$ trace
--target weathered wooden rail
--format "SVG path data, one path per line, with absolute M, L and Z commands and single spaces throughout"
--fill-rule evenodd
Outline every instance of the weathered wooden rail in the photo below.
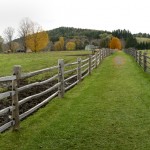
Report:
M 136 62 L 142 67 L 144 71 L 150 73 L 150 57 L 146 55 L 148 54 L 145 52 L 142 53 L 142 51 L 140 51 L 133 49 L 125 49 L 125 52 L 130 55 L 134 57 Z
M 12 76 L 2 77 L 0 79 L 0 83 L 3 82 L 11 82 L 11 86 L 13 90 L 2 93 L 0 93 L 0 101 L 4 101 L 9 97 L 11 100 L 12 105 L 11 105 L 0 110 L 0 117 L 3 116 L 8 115 L 9 121 L 6 122 L 0 126 L 0 132 L 2 132 L 12 126 L 13 130 L 18 130 L 20 121 L 21 120 L 37 110 L 38 109 L 47 103 L 52 99 L 57 96 L 61 98 L 64 96 L 65 92 L 77 84 L 88 75 L 91 74 L 92 70 L 98 66 L 104 58 L 110 55 L 112 50 L 108 49 L 101 49 L 101 50 L 97 52 L 93 55 L 89 55 L 89 57 L 83 60 L 79 57 L 76 62 L 65 64 L 63 60 L 58 60 L 58 65 L 53 67 L 47 68 L 24 74 L 21 73 L 21 66 L 14 66 Z M 27 85 L 20 86 L 20 82 L 24 79 L 28 78 L 47 72 L 58 72 L 49 78 L 43 81 L 31 83 Z M 39 92 L 26 97 L 22 99 L 19 98 L 19 93 L 28 90 L 37 86 L 40 87 L 43 85 L 51 83 L 51 82 L 55 81 L 53 85 L 43 91 L 43 90 Z M 33 101 L 38 98 L 39 99 L 48 94 L 50 94 L 45 99 L 31 108 L 30 108 L 26 111 L 20 114 L 19 111 L 20 107 L 22 107 L 29 102 Z

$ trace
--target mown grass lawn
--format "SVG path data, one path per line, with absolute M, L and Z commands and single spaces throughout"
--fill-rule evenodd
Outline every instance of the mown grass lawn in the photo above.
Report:
M 147 150 L 150 146 L 150 95 L 150 76 L 144 73 L 138 66 L 131 57 L 122 52 L 119 52 L 107 58 L 94 72 L 78 85 L 66 93 L 63 99 L 56 98 L 45 107 L 36 112 L 36 113 L 25 120 L 21 122 L 21 128 L 19 132 L 6 131 L 0 135 L 0 150 L 58 150 L 100 150 L 98 149 L 107 150 L 132 150 L 136 149 L 141 150 Z
M 12 73 L 12 69 L 14 65 L 21 65 L 22 67 L 22 72 L 27 72 L 34 71 L 40 69 L 46 68 L 52 66 L 57 65 L 58 59 L 64 59 L 65 62 L 72 62 L 77 60 L 77 57 L 80 57 L 85 58 L 85 56 L 69 56 L 67 55 L 91 54 L 91 52 L 89 51 L 61 51 L 57 52 L 50 52 L 32 53 L 24 53 L 6 54 L 0 54 L 0 76 L 11 75 Z

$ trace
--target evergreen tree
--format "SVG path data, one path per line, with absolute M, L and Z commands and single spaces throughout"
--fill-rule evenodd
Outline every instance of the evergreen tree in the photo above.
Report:
M 130 38 L 127 38 L 126 42 L 126 46 L 124 47 L 128 48 L 132 47 L 136 48 L 138 43 L 137 42 L 136 38 L 132 37 L 128 37 Z

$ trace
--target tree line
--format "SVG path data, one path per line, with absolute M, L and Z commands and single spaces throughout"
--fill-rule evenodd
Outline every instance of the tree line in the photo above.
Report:
M 4 31 L 3 49 L 4 52 L 15 52 L 17 49 L 21 51 L 21 50 L 25 52 L 29 49 L 34 52 L 36 52 L 44 48 L 47 44 L 49 40 L 49 38 L 47 32 L 43 30 L 41 26 L 37 23 L 34 22 L 28 18 L 25 18 L 21 20 L 19 26 L 18 31 L 17 33 L 19 38 L 16 40 L 14 40 L 15 30 L 15 29 L 11 27 L 7 27 Z
M 122 44 L 122 47 L 125 48 L 129 48 L 131 47 L 142 50 L 146 49 L 150 49 L 150 42 L 138 42 L 136 38 L 137 37 L 141 37 L 148 38 L 150 37 L 149 34 L 143 33 L 133 34 L 129 31 L 124 29 L 125 30 L 116 30 L 112 32 L 112 35 L 120 39 Z
M 121 44 L 121 48 L 128 48 L 133 47 L 137 49 L 149 49 L 150 47 L 150 43 L 146 42 L 138 42 L 136 38 L 136 37 L 138 34 L 133 34 L 128 30 L 120 30 L 120 29 L 112 31 L 113 32 L 98 30 L 94 30 L 84 29 L 65 27 L 61 27 L 53 30 L 48 31 L 48 34 L 51 36 L 51 40 L 54 42 L 58 40 L 60 36 L 64 37 L 65 39 L 65 41 L 71 41 L 75 43 L 77 49 L 84 49 L 84 48 L 87 44 L 91 44 L 97 46 L 101 48 L 103 47 L 107 48 L 110 47 L 110 43 L 113 37 L 117 38 L 120 40 Z M 141 33 L 139 33 L 139 35 L 143 35 L 140 37 L 149 37 L 149 34 Z
M 141 33 L 141 32 L 133 35 L 136 37 L 141 37 L 146 38 L 150 38 L 150 34 L 146 33 Z
M 33 51 L 34 52 L 43 51 L 41 50 L 47 51 L 51 50 L 52 51 L 75 50 L 84 50 L 86 45 L 93 45 L 98 47 L 99 48 L 117 48 L 119 49 L 133 47 L 139 49 L 150 49 L 150 43 L 146 42 L 137 42 L 136 36 L 145 37 L 149 37 L 149 34 L 141 34 L 143 33 L 135 34 L 134 35 L 128 30 L 115 30 L 111 32 L 107 31 L 97 30 L 84 29 L 69 27 L 62 27 L 47 31 L 44 31 L 40 25 L 32 21 L 28 18 L 25 18 L 20 21 L 19 27 L 17 31 L 18 35 L 19 38 L 18 38 L 14 40 L 14 36 L 15 30 L 11 27 L 7 27 L 4 31 L 4 38 L 0 37 L 0 51 L 7 51 L 14 52 L 19 49 L 24 51 L 25 53 L 29 50 Z

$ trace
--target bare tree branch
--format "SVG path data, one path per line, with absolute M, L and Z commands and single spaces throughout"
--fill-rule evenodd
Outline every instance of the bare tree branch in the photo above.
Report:
M 21 20 L 18 32 L 19 32 L 19 36 L 21 40 L 23 48 L 26 52 L 27 49 L 26 38 L 30 33 L 31 35 L 31 31 L 33 22 L 28 18 L 23 18 L 25 19 Z
M 14 28 L 10 27 L 7 27 L 4 31 L 5 41 L 7 42 L 9 49 L 9 50 L 13 51 L 12 48 L 12 44 L 14 33 L 15 32 Z

